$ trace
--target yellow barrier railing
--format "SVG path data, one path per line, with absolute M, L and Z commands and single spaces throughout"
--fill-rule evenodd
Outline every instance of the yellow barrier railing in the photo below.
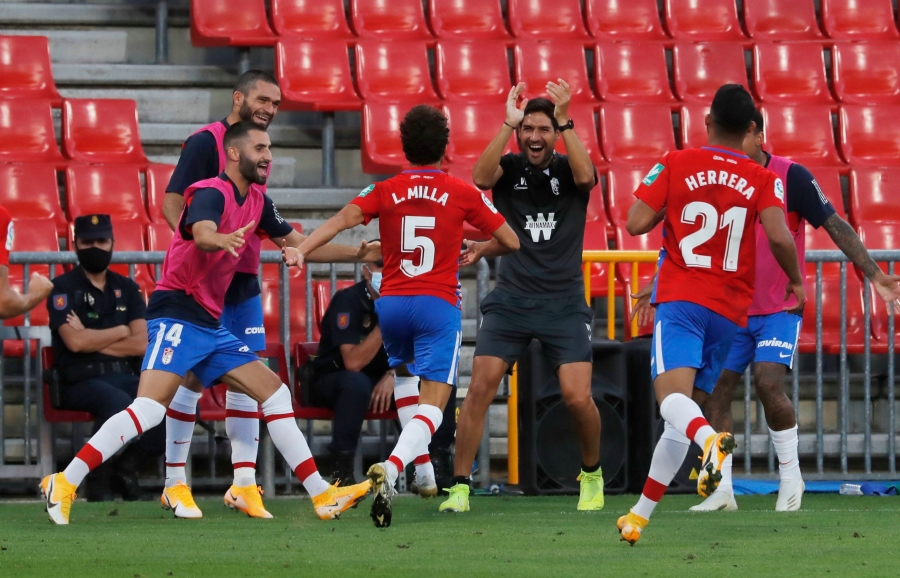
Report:
M 583 252 L 584 295 L 589 305 L 591 301 L 591 263 L 607 263 L 611 265 L 618 263 L 632 263 L 631 288 L 636 292 L 639 278 L 638 263 L 656 263 L 658 259 L 658 251 L 593 250 Z M 517 366 L 514 365 L 509 383 L 508 410 L 508 484 L 519 484 L 518 409 L 518 377 Z M 615 315 L 615 272 L 611 266 L 608 275 L 608 287 L 607 338 L 615 339 L 616 320 Z M 632 326 L 631 335 L 637 334 L 637 318 L 631 320 Z

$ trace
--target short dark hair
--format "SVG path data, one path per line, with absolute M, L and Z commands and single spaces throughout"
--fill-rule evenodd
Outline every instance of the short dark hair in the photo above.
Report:
M 415 106 L 406 113 L 400 125 L 400 135 L 402 148 L 407 159 L 411 164 L 421 166 L 435 164 L 441 160 L 444 155 L 449 139 L 449 132 L 448 119 L 442 111 L 432 106 L 423 104 Z
M 539 97 L 529 100 L 527 103 L 524 110 L 524 115 L 527 115 L 538 112 L 545 114 L 550 120 L 555 131 L 560 129 L 554 114 L 555 106 L 553 102 L 546 98 Z
M 734 135 L 745 133 L 753 119 L 754 112 L 758 112 L 751 96 L 744 87 L 738 84 L 726 84 L 719 88 L 713 99 L 710 111 L 713 123 L 723 132 Z
M 240 140 L 247 136 L 252 131 L 266 132 L 265 130 L 251 121 L 240 121 L 229 126 L 224 135 L 223 140 L 223 145 L 227 150 L 235 141 Z
M 755 124 L 754 134 L 758 134 L 764 131 L 764 119 L 760 109 L 755 109 L 752 120 Z
M 256 83 L 260 81 L 268 83 L 280 87 L 278 82 L 274 75 L 266 71 L 260 70 L 250 70 L 240 75 L 234 87 L 234 92 L 240 92 L 244 95 L 247 96 Z

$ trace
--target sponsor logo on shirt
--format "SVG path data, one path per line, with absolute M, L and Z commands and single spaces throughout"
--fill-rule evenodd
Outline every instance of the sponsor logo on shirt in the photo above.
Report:
M 829 205 L 829 202 L 819 185 L 814 178 L 811 182 L 817 191 L 820 200 L 823 205 Z
M 13 222 L 8 223 L 8 227 L 5 247 L 7 251 L 12 251 L 14 242 L 14 226 Z
M 526 215 L 526 220 L 525 229 L 530 231 L 534 243 L 538 243 L 542 237 L 546 240 L 550 240 L 553 231 L 556 227 L 557 223 L 555 219 L 555 213 L 549 213 L 546 219 L 543 213 L 538 213 L 536 220 L 532 215 Z
M 247 327 L 245 330 L 245 335 L 265 334 L 265 328 L 261 326 L 262 327 Z
M 358 196 L 359 197 L 365 197 L 374 189 L 375 185 L 371 184 L 360 192 Z
M 659 175 L 666 168 L 662 163 L 657 163 L 647 174 L 642 181 L 643 185 L 649 186 L 653 184 Z
M 240 347 L 238 351 L 241 352 L 249 352 L 250 350 L 249 346 L 243 345 L 245 346 Z
M 512 187 L 516 190 L 528 190 L 528 185 L 527 185 L 525 177 L 521 177 L 520 179 L 520 183 Z
M 775 347 L 785 349 L 789 351 L 793 351 L 794 346 L 792 343 L 779 340 L 773 337 L 772 339 L 762 340 L 758 342 L 757 348 L 766 347 Z
M 273 203 L 272 207 L 274 215 L 276 219 L 279 224 L 284 223 L 284 220 L 280 215 L 277 208 Z

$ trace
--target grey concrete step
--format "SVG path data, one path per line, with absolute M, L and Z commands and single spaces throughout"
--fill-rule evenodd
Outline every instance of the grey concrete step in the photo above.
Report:
M 294 177 L 294 172 L 296 161 L 290 157 L 281 157 L 277 156 L 273 158 L 272 167 L 268 182 L 271 187 L 284 187 L 289 186 L 293 183 Z M 147 155 L 151 162 L 176 165 L 180 156 L 175 155 Z
M 295 188 L 269 188 L 267 192 L 279 208 L 279 210 L 340 210 L 360 193 L 357 188 L 345 189 L 308 188 L 303 189 Z
M 208 91 L 188 89 L 130 89 L 108 88 L 60 88 L 61 96 L 72 98 L 106 98 L 131 99 L 137 102 L 140 123 L 198 123 L 202 126 L 210 121 L 210 95 Z
M 110 86 L 114 87 L 135 86 L 158 87 L 166 86 L 189 87 L 232 87 L 236 79 L 235 75 L 217 66 L 195 65 L 116 64 L 82 64 L 60 63 L 53 66 L 54 78 L 58 86 Z
M 149 123 L 141 122 L 140 127 L 142 142 L 146 145 L 181 145 L 187 137 L 206 123 Z M 320 146 L 319 141 L 315 140 L 310 133 L 301 127 L 272 124 L 268 131 L 273 144 L 277 146 L 288 147 L 311 147 Z
M 0 2 L 0 22 L 17 25 L 37 25 L 48 26 L 52 25 L 73 26 L 110 26 L 114 25 L 129 26 L 155 26 L 156 14 L 155 4 L 148 2 L 140 5 L 106 4 L 42 3 L 28 3 Z M 189 13 L 184 7 L 170 8 L 168 21 L 170 26 L 189 26 Z
M 126 49 L 128 34 L 125 30 L 39 30 L 5 29 L 0 30 L 0 34 L 7 35 L 36 36 L 46 36 L 50 41 L 51 61 L 61 63 L 126 63 Z

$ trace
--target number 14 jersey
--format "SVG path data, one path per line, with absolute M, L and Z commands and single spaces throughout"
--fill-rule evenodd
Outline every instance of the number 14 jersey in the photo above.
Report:
M 653 302 L 687 301 L 701 305 L 742 326 L 746 326 L 748 308 L 753 298 L 755 269 L 756 225 L 759 212 L 773 206 L 784 208 L 784 185 L 778 177 L 740 152 L 728 148 L 708 147 L 671 152 L 646 175 L 634 195 L 656 211 L 666 208 L 662 246 Z
M 506 222 L 483 194 L 464 182 L 436 169 L 416 169 L 405 171 L 394 177 L 366 188 L 351 202 L 362 209 L 366 223 L 379 217 L 379 229 L 384 265 L 381 296 L 429 295 L 444 299 L 455 307 L 460 307 L 459 278 L 459 260 L 463 237 L 463 225 L 466 221 L 489 236 Z

